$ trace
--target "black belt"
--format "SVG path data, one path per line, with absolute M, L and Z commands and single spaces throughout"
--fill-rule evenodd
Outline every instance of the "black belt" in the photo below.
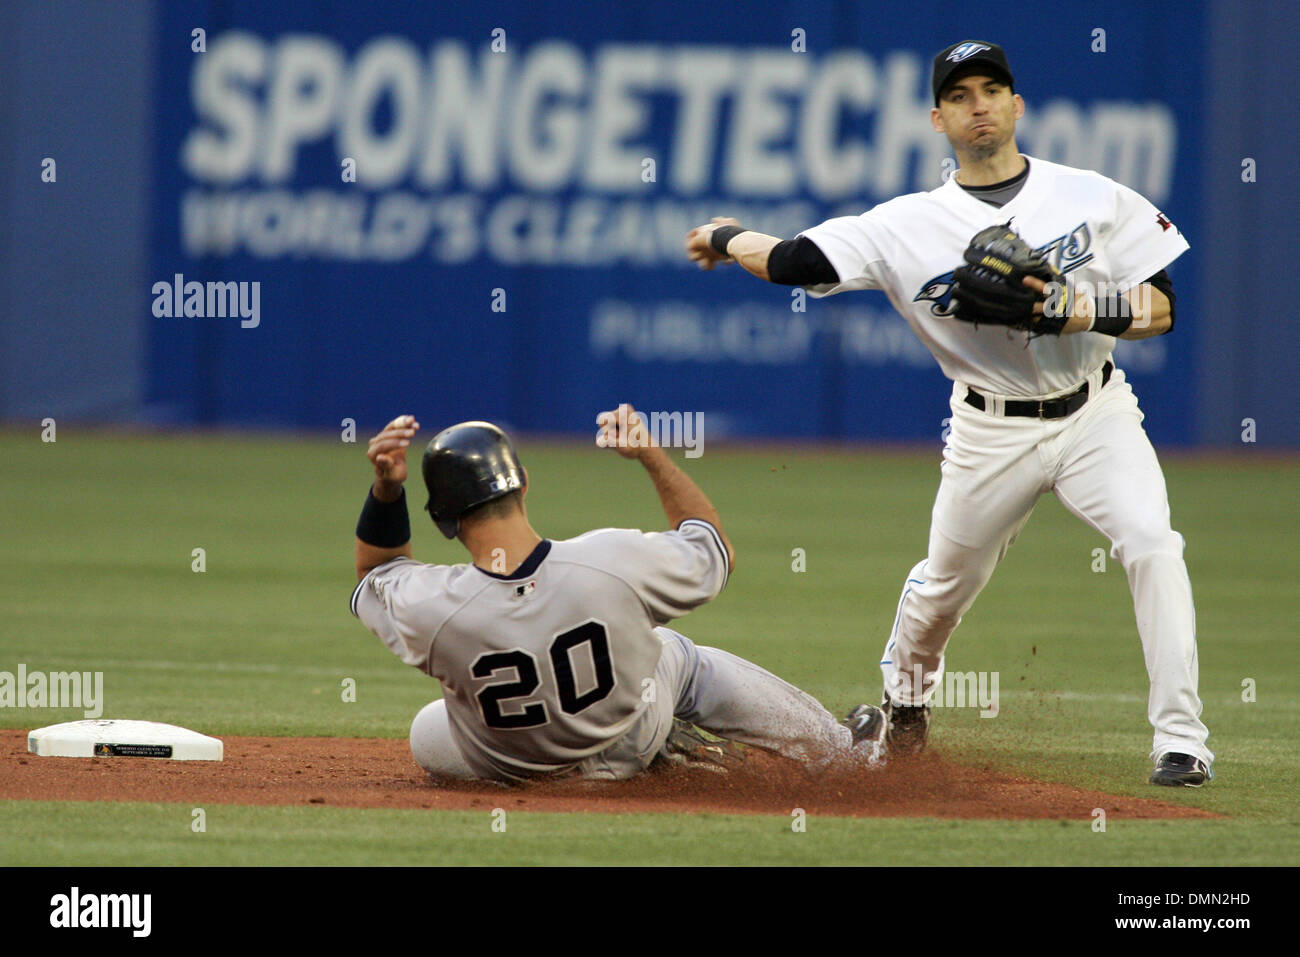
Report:
M 1089 384 L 1085 381 L 1077 390 L 1066 395 L 1044 400 L 1007 400 L 1003 403 L 1005 416 L 1012 416 L 1051 419 L 1063 418 L 1073 414 L 1085 405 L 1089 397 Z M 985 396 L 969 387 L 964 402 L 983 412 L 987 405 Z M 1106 386 L 1114 369 L 1113 361 L 1107 360 L 1102 369 L 1101 386 Z

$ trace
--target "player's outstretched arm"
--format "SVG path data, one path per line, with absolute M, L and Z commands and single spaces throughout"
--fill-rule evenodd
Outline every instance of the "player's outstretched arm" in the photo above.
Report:
M 642 417 L 626 402 L 614 410 L 600 413 L 597 418 L 598 431 L 595 442 L 599 448 L 615 448 L 622 457 L 639 460 L 652 479 L 671 528 L 676 529 L 686 520 L 693 518 L 706 521 L 719 532 L 727 551 L 730 569 L 734 570 L 735 554 L 715 508 L 705 494 L 686 473 L 671 460 L 663 449 L 655 445 Z
M 367 456 L 373 466 L 375 478 L 358 522 L 355 546 L 355 569 L 359 580 L 374 568 L 398 557 L 414 557 L 410 541 L 410 527 L 403 486 L 407 476 L 406 451 L 419 426 L 412 415 L 403 415 L 394 419 L 378 434 L 370 439 Z
M 771 281 L 768 269 L 768 262 L 772 249 L 781 242 L 779 238 L 749 230 L 738 233 L 725 242 L 725 254 L 714 247 L 712 241 L 714 232 L 722 227 L 740 227 L 739 221 L 732 218 L 714 217 L 710 224 L 694 228 L 687 234 L 686 249 L 688 257 L 703 269 L 711 271 L 716 265 L 737 262 L 747 271 L 765 281 Z

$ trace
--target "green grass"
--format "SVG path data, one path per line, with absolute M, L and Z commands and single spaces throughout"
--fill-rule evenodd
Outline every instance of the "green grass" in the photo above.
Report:
M 1112 824 L 1105 836 L 1075 824 L 824 820 L 797 836 L 781 818 L 512 815 L 509 835 L 494 835 L 477 815 L 273 808 L 211 808 L 208 834 L 180 836 L 141 843 L 132 820 L 177 814 L 173 806 L 0 804 L 0 862 L 104 863 L 228 862 L 264 842 L 267 863 L 416 862 L 395 835 L 427 834 L 439 862 L 872 863 L 886 847 L 916 846 L 922 834 L 940 834 L 944 863 L 981 862 L 1164 863 L 1292 863 L 1296 858 L 1300 669 L 1295 668 L 1300 599 L 1298 464 L 1289 460 L 1255 461 L 1245 452 L 1236 460 L 1166 460 L 1175 529 L 1183 532 L 1197 602 L 1201 685 L 1217 780 L 1201 791 L 1156 792 L 1147 785 L 1146 679 L 1125 574 L 1109 557 L 1105 573 L 1090 571 L 1101 538 L 1047 497 L 949 646 L 949 669 L 999 672 L 1003 710 L 993 721 L 956 708 L 936 713 L 933 741 L 952 758 L 990 761 L 1025 774 L 1121 794 L 1164 797 L 1227 815 L 1226 821 Z M 399 662 L 349 614 L 353 525 L 368 481 L 363 446 L 295 436 L 144 436 L 80 432 L 68 425 L 53 445 L 40 443 L 37 432 L 0 433 L 0 485 L 6 506 L 5 534 L 0 539 L 0 670 L 103 670 L 107 716 L 159 719 L 215 733 L 405 737 L 413 713 L 437 693 L 435 683 Z M 717 446 L 685 465 L 715 500 L 738 550 L 738 570 L 721 599 L 677 624 L 697 642 L 724 646 L 790 679 L 838 711 L 879 694 L 878 656 L 907 570 L 924 555 L 930 508 L 938 479 L 938 454 Z M 656 529 L 663 523 L 653 492 L 637 466 L 583 445 L 521 445 L 531 480 L 529 515 L 542 534 L 561 539 L 604 524 Z M 417 510 L 413 517 L 417 558 L 461 561 L 458 544 L 443 540 Z M 0 726 L 28 728 L 81 717 L 80 712 L 3 708 Z M 109 825 L 94 842 L 61 843 L 54 823 L 68 816 Z M 341 700 L 344 678 L 357 680 L 356 703 Z M 195 547 L 206 552 L 206 572 L 190 570 Z M 790 570 L 795 548 L 806 553 L 807 572 Z M 1242 701 L 1245 680 L 1255 683 L 1255 702 Z
M 0 830 L 21 836 L 0 848 L 0 865 L 186 865 L 691 865 L 884 866 L 904 860 L 926 865 L 1037 866 L 1183 865 L 1189 862 L 1184 846 L 1192 834 L 1204 852 L 1201 864 L 1218 866 L 1278 864 L 1300 854 L 1300 827 L 1294 823 L 1217 820 L 1191 824 L 1167 822 L 1111 822 L 1104 833 L 1094 832 L 1089 821 L 1003 822 L 914 818 L 888 819 L 807 818 L 805 832 L 795 833 L 787 816 L 562 814 L 506 812 L 504 831 L 493 831 L 490 810 L 443 812 L 289 807 L 207 807 L 205 832 L 193 833 L 190 805 L 62 802 L 0 802 Z

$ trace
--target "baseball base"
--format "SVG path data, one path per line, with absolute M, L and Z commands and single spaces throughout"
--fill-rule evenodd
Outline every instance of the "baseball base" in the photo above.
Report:
M 136 720 L 96 719 L 69 722 L 33 730 L 28 735 L 28 751 L 39 756 L 72 757 L 146 757 L 179 760 L 223 760 L 224 750 L 223 741 L 182 727 L 156 722 Z

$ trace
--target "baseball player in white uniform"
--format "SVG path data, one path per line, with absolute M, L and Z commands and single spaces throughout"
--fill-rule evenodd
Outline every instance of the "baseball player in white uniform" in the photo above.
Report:
M 959 169 L 938 189 L 898 197 L 857 216 L 833 218 L 787 241 L 746 230 L 733 219 L 717 218 L 687 235 L 687 255 L 705 269 L 731 261 L 769 282 L 805 286 L 816 298 L 857 289 L 882 289 L 953 382 L 951 427 L 944 451 L 926 558 L 909 571 L 881 661 L 890 746 L 895 753 L 922 749 L 928 736 L 930 700 L 941 679 L 948 640 L 1025 523 L 1038 497 L 1051 490 L 1068 509 L 1109 539 L 1130 583 L 1150 684 L 1148 715 L 1154 730 L 1151 783 L 1194 787 L 1211 778 L 1212 757 L 1201 717 L 1193 599 L 1180 535 L 1171 529 L 1165 482 L 1133 391 L 1111 358 L 1116 337 L 1136 339 L 1168 332 L 1174 324 L 1174 295 L 1165 268 L 1189 247 L 1177 228 L 1142 195 L 1095 172 L 1067 167 L 1020 154 L 1014 139 L 1015 123 L 1025 111 L 1004 52 L 993 43 L 966 41 L 944 49 L 934 60 L 932 126 L 950 139 Z M 1028 276 L 1021 283 L 1034 294 L 1033 321 L 1055 314 L 1062 327 L 1045 336 L 990 323 L 963 293 L 961 266 L 982 261 L 966 251 L 973 235 L 1007 222 L 1063 278 L 1065 290 Z
M 728 741 L 752 745 L 800 762 L 810 770 L 883 763 L 885 715 L 873 705 L 858 706 L 843 725 L 812 697 L 749 661 L 715 648 L 700 646 L 663 625 L 714 598 L 725 586 L 735 556 L 714 508 L 702 491 L 650 440 L 642 418 L 625 405 L 599 417 L 597 443 L 641 462 L 654 484 L 672 530 L 652 533 L 606 527 L 563 542 L 544 539 L 532 529 L 523 503 L 529 481 L 507 436 L 491 423 L 466 422 L 444 430 L 430 442 L 422 463 L 431 516 L 446 538 L 458 537 L 471 554 L 472 564 L 434 565 L 413 560 L 404 491 L 406 450 L 420 425 L 409 415 L 397 417 L 369 443 L 375 478 L 357 527 L 354 614 L 402 660 L 441 681 L 443 696 L 418 712 L 409 738 L 415 760 L 434 777 L 511 782 L 575 771 L 588 779 L 622 779 L 642 772 L 659 757 L 682 764 L 703 756 L 724 769 L 740 754 Z M 728 740 L 720 744 L 697 733 L 699 727 Z

